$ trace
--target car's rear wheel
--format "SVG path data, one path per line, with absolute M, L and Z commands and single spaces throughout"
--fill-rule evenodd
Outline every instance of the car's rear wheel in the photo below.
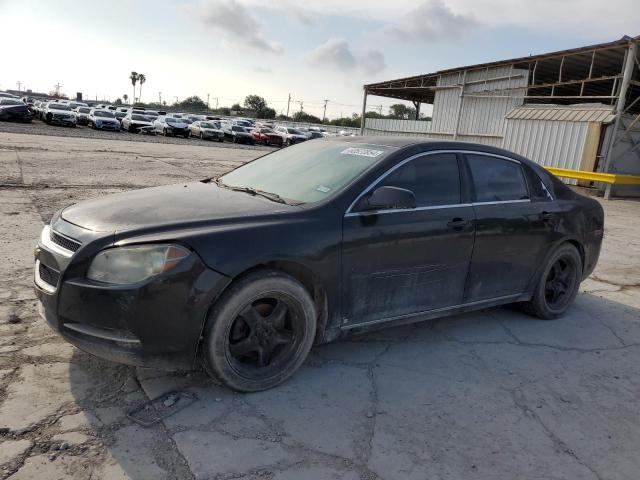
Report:
M 205 367 L 208 373 L 219 379 L 229 387 L 237 391 L 252 392 L 271 388 L 285 381 L 303 364 L 313 344 L 316 328 L 316 313 L 313 301 L 304 287 L 289 275 L 269 270 L 261 270 L 248 275 L 230 287 L 216 303 L 209 315 L 205 329 L 203 356 Z
M 574 301 L 578 291 L 582 275 L 582 259 L 576 247 L 568 243 L 560 246 L 553 254 L 549 260 L 538 282 L 533 298 L 528 302 L 524 304 L 525 311 L 542 319 L 548 320 L 558 318 L 564 314 Z

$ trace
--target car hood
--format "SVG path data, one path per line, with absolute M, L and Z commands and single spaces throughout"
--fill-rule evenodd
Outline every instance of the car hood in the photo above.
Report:
M 105 117 L 96 116 L 95 118 L 94 116 L 94 121 L 109 122 L 114 123 L 112 122 L 117 122 L 118 120 L 117 118 Z
M 187 126 L 187 124 L 182 122 L 164 122 L 171 127 L 176 128 L 186 128 Z
M 295 210 L 300 207 L 277 203 L 263 197 L 219 187 L 213 182 L 194 182 L 185 184 L 179 184 L 141 189 L 110 195 L 97 199 L 80 202 L 62 210 L 61 216 L 65 221 L 93 231 L 108 232 L 119 232 L 163 226 L 181 227 L 203 222 L 223 222 L 234 220 Z

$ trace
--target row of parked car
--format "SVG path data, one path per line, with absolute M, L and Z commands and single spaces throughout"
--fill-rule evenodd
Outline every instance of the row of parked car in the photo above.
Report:
M 35 117 L 50 125 L 59 125 L 73 127 L 84 125 L 94 129 L 117 131 L 125 131 L 150 135 L 179 136 L 186 138 L 195 137 L 205 140 L 228 141 L 236 143 L 271 145 L 281 147 L 316 138 L 335 135 L 319 127 L 297 128 L 265 121 L 259 122 L 252 119 L 238 118 L 231 119 L 208 115 L 174 112 L 158 111 L 134 107 L 99 104 L 91 106 L 83 102 L 68 100 L 40 100 L 27 97 L 20 99 L 12 95 L 0 93 L 0 119 L 24 121 L 29 121 Z M 2 106 L 5 101 L 8 106 L 6 118 L 2 116 Z

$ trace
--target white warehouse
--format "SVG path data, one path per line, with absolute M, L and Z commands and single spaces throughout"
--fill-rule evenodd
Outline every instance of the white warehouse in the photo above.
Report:
M 452 69 L 411 77 L 364 85 L 363 115 L 366 110 L 367 98 L 372 95 L 412 101 L 418 113 L 423 103 L 433 105 L 432 121 L 365 118 L 361 130 L 366 135 L 420 135 L 428 138 L 466 141 L 502 147 L 523 155 L 543 165 L 580 170 L 640 175 L 640 65 L 638 47 L 640 37 L 624 37 L 617 41 L 556 52 Z M 638 186 L 615 185 L 617 195 L 640 195 Z

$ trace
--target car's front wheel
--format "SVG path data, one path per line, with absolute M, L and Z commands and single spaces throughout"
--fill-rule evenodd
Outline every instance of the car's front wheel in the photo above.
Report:
M 532 299 L 523 305 L 526 312 L 545 320 L 555 319 L 563 315 L 575 300 L 582 277 L 582 261 L 579 251 L 571 244 L 567 243 L 560 246 L 551 256 L 542 274 L 539 279 Z
M 231 286 L 216 303 L 209 314 L 205 329 L 203 357 L 206 370 L 235 391 L 254 392 L 271 388 L 285 381 L 302 365 L 312 347 L 316 330 L 316 310 L 310 295 L 302 285 L 289 275 L 271 270 L 262 270 L 251 273 Z

